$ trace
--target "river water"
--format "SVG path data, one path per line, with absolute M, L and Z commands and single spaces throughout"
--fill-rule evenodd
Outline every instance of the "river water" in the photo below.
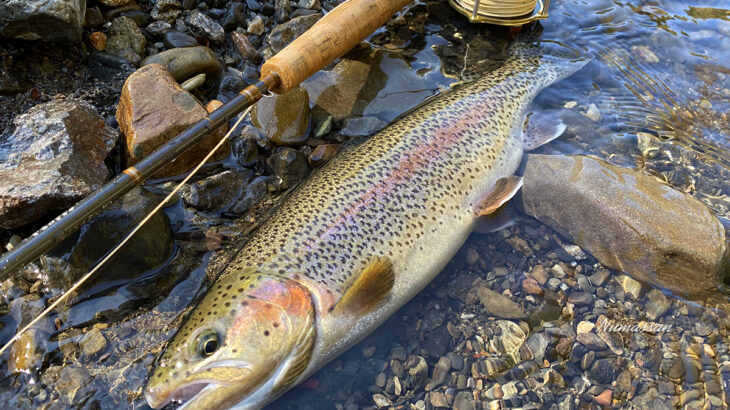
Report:
M 671 331 L 660 333 L 632 332 L 601 343 L 577 343 L 569 350 L 561 340 L 576 340 L 565 328 L 576 329 L 580 322 L 594 323 L 602 315 L 638 322 L 649 307 L 651 286 L 644 285 L 635 298 L 618 272 L 607 272 L 591 256 L 576 252 L 569 242 L 529 216 L 517 214 L 514 226 L 493 234 L 473 234 L 437 280 L 373 334 L 272 405 L 270 409 L 367 408 L 385 401 L 406 408 L 432 408 L 440 404 L 466 409 L 477 396 L 477 407 L 547 407 L 574 408 L 598 403 L 609 394 L 617 407 L 726 405 L 730 392 L 730 359 L 722 292 L 710 300 L 685 301 L 659 289 L 669 306 L 659 322 L 671 325 Z M 568 44 L 596 56 L 583 70 L 542 92 L 534 104 L 542 110 L 553 112 L 568 126 L 564 136 L 537 150 L 545 154 L 588 154 L 653 175 L 707 203 L 726 226 L 730 226 L 730 140 L 727 118 L 730 107 L 730 7 L 722 1 L 552 1 L 549 18 L 542 22 L 542 39 Z M 197 224 L 177 204 L 166 211 L 179 232 L 173 257 L 166 266 L 145 276 L 92 286 L 57 314 L 63 324 L 47 341 L 39 373 L 0 377 L 0 398 L 13 407 L 147 408 L 140 392 L 154 359 L 179 322 L 231 252 L 206 252 L 204 239 L 195 234 Z M 396 24 L 371 36 L 368 46 L 348 56 L 371 64 L 371 74 L 358 102 L 358 113 L 388 122 L 460 79 L 465 72 L 495 68 L 511 34 L 507 29 L 469 24 L 443 1 L 414 4 Z M 516 329 L 505 330 L 465 293 L 475 285 L 510 295 L 530 316 L 527 333 L 550 334 L 543 360 L 524 359 L 523 374 L 510 370 L 495 377 L 483 377 L 484 357 L 499 356 L 487 345 Z M 592 294 L 590 303 L 575 306 L 553 305 L 520 291 L 521 279 L 538 265 L 558 280 L 555 294 L 571 288 Z M 441 386 L 427 388 L 412 372 L 421 356 L 427 362 L 429 380 L 440 357 L 449 357 L 451 365 Z M 93 326 L 108 342 L 101 357 L 86 358 L 76 346 Z M 241 220 L 216 221 L 228 231 L 245 230 L 265 217 L 265 208 Z M 555 264 L 568 271 L 567 278 L 554 271 Z M 3 340 L 9 336 L 12 325 L 2 329 Z

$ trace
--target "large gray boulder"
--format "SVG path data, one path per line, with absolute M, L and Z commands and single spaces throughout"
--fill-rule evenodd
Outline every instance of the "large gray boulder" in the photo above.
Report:
M 697 296 L 713 291 L 727 268 L 725 231 L 720 221 L 704 204 L 690 195 L 676 190 L 651 176 L 613 165 L 592 157 L 574 156 L 530 155 L 527 160 L 522 191 L 523 204 L 526 212 L 569 238 L 582 248 L 593 254 L 601 263 L 612 268 L 625 271 L 638 280 Z
M 19 38 L 29 40 L 42 40 L 52 42 L 76 42 L 81 40 L 81 34 L 86 6 L 86 0 L 2 0 L 0 4 L 0 32 L 3 36 Z
M 39 219 L 50 210 L 66 209 L 101 186 L 109 179 L 109 172 L 104 161 L 118 140 L 118 133 L 106 125 L 102 117 L 86 102 L 65 99 L 39 104 L 14 119 L 15 131 L 0 134 L 0 223 L 0 227 L 8 229 L 18 227 Z

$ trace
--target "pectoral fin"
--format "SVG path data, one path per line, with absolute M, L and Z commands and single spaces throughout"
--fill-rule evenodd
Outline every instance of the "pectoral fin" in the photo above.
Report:
M 526 116 L 523 132 L 523 148 L 527 151 L 532 150 L 557 138 L 565 131 L 566 126 L 558 117 L 539 110 L 535 110 Z
M 502 205 L 508 201 L 518 192 L 522 185 L 523 181 L 522 177 L 515 176 L 511 176 L 506 178 L 502 178 L 497 181 L 494 188 L 487 195 L 477 206 L 476 213 L 477 216 L 483 216 L 492 214 L 499 209 Z
M 511 203 L 508 203 L 501 207 L 495 212 L 489 215 L 478 218 L 477 222 L 473 230 L 473 232 L 481 234 L 487 234 L 511 227 L 511 226 L 515 225 L 516 216 L 516 212 Z
M 393 287 L 395 278 L 392 264 L 389 258 L 379 257 L 372 260 L 355 279 L 353 283 L 336 304 L 334 310 L 338 312 L 352 315 L 361 316 L 381 305 L 387 298 Z

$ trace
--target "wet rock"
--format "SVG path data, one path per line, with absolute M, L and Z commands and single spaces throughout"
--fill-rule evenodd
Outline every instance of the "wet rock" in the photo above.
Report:
M 221 25 L 225 31 L 231 31 L 245 24 L 245 14 L 244 7 L 243 3 L 239 2 L 231 2 L 226 4 L 226 10 L 224 14 L 220 19 Z
M 182 12 L 180 9 L 183 6 L 176 0 L 158 0 L 150 14 L 152 18 L 158 21 L 163 21 L 170 24 L 175 24 L 176 20 L 180 16 Z
M 163 43 L 169 48 L 195 47 L 199 45 L 195 38 L 187 34 L 174 30 L 169 30 L 164 33 L 163 39 Z
M 214 20 L 198 10 L 193 10 L 188 16 L 185 21 L 192 29 L 197 34 L 206 37 L 211 40 L 214 44 L 223 44 L 225 41 L 225 32 L 222 26 Z
M 121 13 L 120 16 L 128 17 L 139 27 L 143 27 L 148 24 L 150 19 L 148 14 L 141 10 L 130 10 Z
M 586 352 L 585 354 L 581 356 L 580 363 L 581 369 L 586 370 L 590 368 L 594 361 L 596 356 L 595 352 L 591 350 L 591 351 Z
M 34 374 L 41 368 L 46 347 L 46 342 L 48 337 L 47 333 L 37 328 L 32 328 L 27 331 L 12 345 L 8 359 L 8 371 L 12 374 L 24 373 L 29 374 Z
M 65 99 L 39 104 L 14 119 L 15 130 L 0 135 L 0 189 L 0 227 L 10 229 L 35 221 L 49 211 L 67 208 L 100 187 L 110 177 L 104 161 L 116 143 L 119 134 L 104 123 L 103 118 L 87 103 L 70 99 Z
M 598 287 L 602 286 L 605 281 L 610 275 L 610 271 L 609 270 L 600 268 L 602 269 L 599 269 L 592 275 L 590 277 L 591 284 L 597 287 Z
M 538 284 L 543 285 L 547 283 L 548 278 L 547 273 L 542 265 L 536 265 L 528 275 L 536 280 Z
M 102 32 L 94 32 L 89 35 L 89 42 L 96 50 L 100 51 L 104 51 L 106 47 L 107 39 L 107 35 Z
M 284 190 L 304 179 L 308 175 L 311 170 L 306 159 L 301 152 L 291 148 L 281 147 L 267 159 L 267 166 L 270 172 L 278 177 L 280 181 L 280 189 Z
M 611 405 L 612 401 L 612 390 L 606 388 L 603 392 L 598 395 L 594 397 L 594 401 L 600 406 L 604 407 L 608 407 Z
M 444 393 L 436 391 L 429 392 L 429 401 L 431 405 L 435 408 L 446 408 L 450 407 Z
M 524 291 L 528 294 L 535 295 L 541 295 L 543 291 L 536 280 L 533 278 L 529 277 L 522 280 L 522 287 Z
M 295 18 L 283 24 L 281 24 L 273 28 L 268 36 L 268 42 L 270 47 L 274 54 L 279 52 L 287 45 L 314 25 L 323 15 L 319 13 L 315 13 L 307 16 L 303 16 Z M 249 25 L 249 32 L 251 29 Z
M 259 36 L 263 34 L 265 30 L 265 25 L 263 19 L 258 15 L 252 19 L 248 24 L 247 31 L 248 33 L 253 34 Z
M 84 27 L 95 27 L 100 25 L 104 23 L 104 19 L 99 7 L 94 7 L 90 7 L 86 9 L 84 17 Z
M 275 94 L 271 97 L 260 100 L 253 108 L 251 112 L 251 123 L 260 130 L 277 146 L 299 146 L 305 143 L 309 135 L 311 123 L 311 116 L 309 108 L 309 98 L 306 90 L 297 87 L 283 95 Z
M 107 253 L 109 243 L 119 243 L 135 225 L 141 221 L 158 203 L 160 199 L 141 188 L 135 188 L 109 205 L 104 211 L 82 227 L 70 253 L 68 261 L 81 272 L 85 272 L 98 260 Z M 143 226 L 111 262 L 101 269 L 97 277 L 118 279 L 135 277 L 141 273 L 157 268 L 167 261 L 172 251 L 172 235 L 168 220 L 164 213 L 158 212 Z M 58 284 L 62 288 L 69 288 L 78 277 L 66 277 L 66 283 Z
M 350 113 L 368 77 L 370 70 L 370 65 L 356 60 L 343 59 L 330 70 L 319 72 L 302 83 L 302 87 L 308 91 L 310 100 L 323 109 L 337 120 L 347 117 Z
M 83 355 L 89 359 L 95 359 L 105 351 L 108 344 L 106 339 L 103 335 L 100 330 L 96 328 L 92 328 L 89 332 L 86 333 L 79 343 L 79 346 Z
M 13 37 L 28 40 L 41 40 L 49 42 L 77 42 L 81 40 L 81 33 L 84 17 L 86 0 L 25 0 L 23 1 L 6 1 L 0 2 L 0 34 L 7 37 Z
M 429 384 L 430 390 L 433 390 L 441 385 L 445 382 L 451 368 L 451 363 L 449 358 L 444 356 L 440 358 L 434 368 L 432 378 Z
M 533 355 L 534 360 L 538 362 L 542 362 L 544 357 L 545 352 L 550 342 L 549 338 L 545 334 L 541 332 L 542 333 L 534 333 L 527 339 L 526 343 Z
M 584 345 L 588 348 L 596 351 L 605 350 L 609 347 L 605 343 L 597 334 L 593 333 L 581 333 L 576 336 L 576 340 L 580 343 Z
M 375 117 L 352 117 L 344 119 L 342 128 L 339 133 L 344 136 L 349 137 L 369 136 L 374 134 L 386 127 L 387 123 Z
M 436 358 L 444 355 L 448 349 L 451 340 L 451 336 L 445 327 L 446 326 L 440 326 L 427 334 L 422 346 L 423 350 L 427 351 L 429 356 Z
M 634 300 L 638 300 L 641 292 L 641 287 L 642 289 L 641 283 L 626 275 L 622 275 L 617 278 L 618 282 L 621 286 L 625 293 L 632 296 Z
M 262 58 L 255 47 L 250 41 L 247 36 L 243 34 L 236 31 L 230 33 L 230 38 L 236 50 L 241 57 L 244 61 L 251 62 L 256 64 L 260 62 Z
M 598 359 L 588 372 L 587 376 L 592 380 L 604 385 L 609 385 L 616 379 L 621 368 L 611 359 Z
M 689 195 L 679 192 L 649 176 L 615 166 L 591 157 L 530 155 L 524 172 L 525 183 L 522 194 L 525 211 L 567 236 L 583 249 L 591 253 L 604 265 L 627 272 L 636 278 L 674 290 L 696 294 L 713 291 L 725 268 L 723 259 L 726 249 L 724 228 L 715 215 L 701 202 Z
M 455 396 L 452 410 L 475 410 L 476 406 L 473 396 L 470 392 L 466 391 L 461 391 Z
M 573 304 L 577 306 L 583 306 L 590 305 L 593 301 L 593 294 L 586 292 L 572 292 L 568 297 L 568 302 Z
M 116 117 L 120 128 L 125 136 L 124 153 L 128 165 L 134 164 L 158 147 L 207 115 L 207 112 L 193 96 L 181 88 L 161 65 L 153 64 L 144 66 L 128 77 L 124 84 L 117 110 Z M 194 167 L 216 144 L 225 132 L 225 127 L 217 131 L 167 165 L 155 174 L 155 177 L 177 175 Z M 224 158 L 230 153 L 230 147 L 226 144 L 213 157 L 213 161 Z M 191 50 L 196 48 L 188 48 L 182 50 Z
M 256 164 L 258 157 L 258 152 L 257 143 L 254 137 L 244 128 L 244 130 L 239 138 L 235 139 L 232 145 L 232 150 L 233 154 L 236 159 L 238 164 L 244 167 L 252 167 Z M 248 129 L 253 127 L 247 126 Z
M 130 2 L 130 0 L 98 0 L 98 2 L 108 7 L 116 7 L 123 6 Z
M 147 42 L 145 37 L 135 22 L 128 17 L 121 16 L 113 20 L 109 31 L 110 35 L 107 41 L 106 52 L 125 59 L 136 66 L 141 62 Z
M 406 364 L 408 368 L 408 376 L 411 383 L 411 387 L 415 390 L 423 388 L 426 384 L 428 380 L 428 366 L 426 361 L 423 357 L 419 356 L 410 356 Z
M 163 21 L 156 21 L 146 26 L 148 27 L 145 28 L 148 34 L 154 38 L 162 38 L 165 33 L 171 30 L 172 26 L 168 23 Z
M 324 144 L 315 147 L 307 158 L 311 166 L 315 168 L 322 165 L 328 161 L 338 153 L 340 145 L 336 144 Z
M 219 85 L 218 90 L 218 95 L 226 95 L 232 98 L 239 92 L 244 89 L 247 85 L 240 72 L 234 69 L 230 68 L 224 72 L 221 76 Z
M 372 396 L 373 402 L 377 408 L 387 408 L 391 406 L 392 405 L 392 401 L 383 395 L 381 394 L 375 394 Z
M 509 298 L 484 286 L 480 286 L 476 291 L 479 299 L 482 304 L 489 313 L 495 316 L 508 319 L 525 319 L 526 315 L 521 306 Z
M 671 306 L 671 302 L 660 290 L 656 289 L 652 289 L 647 295 L 648 302 L 647 300 L 645 311 L 646 313 L 646 318 L 651 321 L 655 321 L 664 315 L 668 311 Z
M 188 185 L 181 191 L 181 196 L 185 205 L 203 211 L 227 210 L 240 198 L 244 195 L 246 186 L 251 176 L 251 172 L 241 172 L 230 170 L 209 177 Z
M 170 49 L 146 58 L 141 62 L 141 66 L 146 66 L 152 64 L 160 64 L 165 68 L 176 81 L 183 81 L 198 74 L 203 73 L 212 77 L 218 74 L 221 70 L 221 65 L 216 58 L 214 54 L 209 48 L 202 46 L 196 47 L 186 47 Z
M 68 404 L 85 402 L 96 390 L 92 381 L 92 377 L 87 370 L 80 367 L 72 367 L 71 365 L 55 366 L 50 367 L 43 373 L 42 378 L 43 383 L 48 386 L 53 388 L 60 396 L 64 403 Z

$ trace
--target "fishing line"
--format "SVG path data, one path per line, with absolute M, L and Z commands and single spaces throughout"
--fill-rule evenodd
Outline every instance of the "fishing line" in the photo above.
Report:
M 252 107 L 248 107 L 242 114 L 231 128 L 197 165 L 188 174 L 164 199 L 137 224 L 133 230 L 92 269 L 63 294 L 40 314 L 13 336 L 0 350 L 0 355 L 3 353 L 26 332 L 54 309 L 87 281 L 122 249 L 141 228 L 150 219 L 183 187 L 216 152 L 229 138 L 233 131 L 238 127 L 240 123 L 249 113 Z

